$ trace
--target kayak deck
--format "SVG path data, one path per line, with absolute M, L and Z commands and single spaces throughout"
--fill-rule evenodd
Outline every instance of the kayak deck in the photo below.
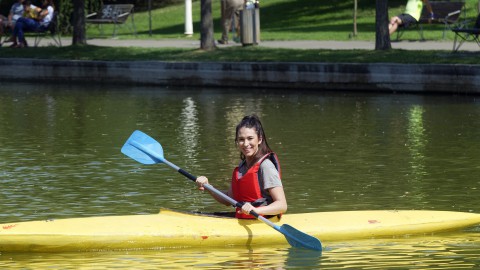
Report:
M 0 251 L 43 252 L 88 251 L 138 249 L 150 249 L 196 247 L 223 247 L 228 246 L 247 247 L 263 245 L 286 245 L 287 241 L 283 235 L 260 221 L 254 220 L 239 220 L 234 218 L 216 217 L 205 215 L 184 213 L 161 209 L 159 214 L 77 218 L 0 224 Z M 427 211 L 417 210 L 397 211 L 377 210 L 375 211 L 355 211 L 323 212 L 283 215 L 282 220 L 270 219 L 278 225 L 287 224 L 303 232 L 316 237 L 322 241 L 338 241 L 358 239 L 386 238 L 410 235 L 421 235 L 456 230 L 480 224 L 480 214 L 445 211 Z

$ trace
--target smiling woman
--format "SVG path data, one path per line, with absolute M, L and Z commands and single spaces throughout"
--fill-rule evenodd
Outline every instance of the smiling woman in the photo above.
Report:
M 229 189 L 225 194 L 244 204 L 241 208 L 237 207 L 236 213 L 236 217 L 242 219 L 251 219 L 256 218 L 250 214 L 253 211 L 261 215 L 270 216 L 280 215 L 287 211 L 287 204 L 281 180 L 281 175 L 280 164 L 276 155 L 271 149 L 267 142 L 267 138 L 260 120 L 257 115 L 250 115 L 243 118 L 236 128 L 236 134 L 235 141 L 240 153 L 241 162 L 235 169 L 232 176 L 231 185 Z M 200 189 L 203 189 L 203 185 L 208 184 L 208 180 L 204 175 L 196 179 Z M 230 203 L 214 193 L 211 193 L 216 200 L 226 205 L 230 205 Z

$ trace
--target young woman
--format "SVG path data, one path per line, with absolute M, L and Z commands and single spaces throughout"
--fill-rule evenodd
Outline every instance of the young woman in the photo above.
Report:
M 235 142 L 240 152 L 241 163 L 236 167 L 233 173 L 230 188 L 225 194 L 239 202 L 244 202 L 244 206 L 236 211 L 236 218 L 252 219 L 256 217 L 248 214 L 253 210 L 260 215 L 267 216 L 279 215 L 286 212 L 287 208 L 287 204 L 281 180 L 281 174 L 279 162 L 277 157 L 268 145 L 266 136 L 259 118 L 255 115 L 251 115 L 243 118 L 236 128 L 236 135 Z M 208 179 L 204 176 L 199 176 L 196 181 L 201 190 L 204 190 L 203 185 L 208 183 Z M 214 194 L 210 194 L 219 202 L 228 205 L 230 204 Z

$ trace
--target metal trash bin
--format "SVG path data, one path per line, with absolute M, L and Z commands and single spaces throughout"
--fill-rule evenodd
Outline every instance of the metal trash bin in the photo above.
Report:
M 257 6 L 254 8 L 248 8 L 244 6 L 243 10 L 240 11 L 240 14 L 241 42 L 243 46 L 252 45 L 257 45 L 260 41 L 260 16 L 259 7 Z

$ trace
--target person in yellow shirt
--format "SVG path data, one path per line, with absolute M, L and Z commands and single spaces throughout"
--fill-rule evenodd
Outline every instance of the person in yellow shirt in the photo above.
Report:
M 424 4 L 430 13 L 432 19 L 434 18 L 434 14 L 431 6 L 429 0 L 408 0 L 406 5 L 405 12 L 399 15 L 392 17 L 389 23 L 389 31 L 390 35 L 394 33 L 398 28 L 400 26 L 408 27 L 410 25 L 418 22 L 420 18 L 423 7 Z
M 23 16 L 21 17 L 37 20 L 38 17 L 40 12 L 41 12 L 41 8 L 32 5 L 30 0 L 26 0 L 25 2 L 24 0 L 24 9 Z

